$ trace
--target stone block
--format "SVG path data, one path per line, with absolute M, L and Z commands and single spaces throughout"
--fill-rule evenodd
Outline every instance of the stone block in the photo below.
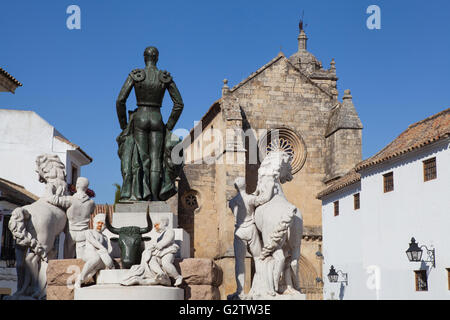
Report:
M 190 285 L 185 288 L 185 300 L 220 300 L 220 293 L 218 288 L 214 286 L 208 285 Z
M 114 212 L 111 224 L 115 227 L 134 226 L 143 227 L 147 227 L 146 211 L 145 210 L 138 212 Z M 150 211 L 150 216 L 153 224 L 157 222 L 161 217 L 167 217 L 169 221 L 169 228 L 178 228 L 178 216 L 174 214 L 170 211 Z
M 147 206 L 149 207 L 149 212 L 171 212 L 170 205 L 163 201 L 153 201 L 149 202 L 145 201 L 140 201 L 136 202 L 120 202 L 115 204 L 115 212 L 146 212 Z
M 80 259 L 65 259 L 63 260 L 49 260 L 47 271 L 47 280 L 48 286 L 63 286 L 72 285 L 75 281 L 76 277 L 81 271 L 84 265 L 84 261 Z
M 175 265 L 179 268 L 184 279 L 184 281 L 188 286 L 197 285 L 206 285 L 218 287 L 222 281 L 222 271 L 219 266 L 216 265 L 212 259 L 200 258 L 191 258 L 187 259 L 184 259 L 180 261 L 175 261 Z
M 46 291 L 47 289 L 47 295 L 46 299 L 49 300 L 74 300 L 74 290 L 73 286 L 67 287 L 69 286 L 67 286 L 48 285 Z

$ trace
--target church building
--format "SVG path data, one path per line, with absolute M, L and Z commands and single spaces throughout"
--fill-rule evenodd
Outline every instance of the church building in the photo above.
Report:
M 338 100 L 337 76 L 334 58 L 326 70 L 318 59 L 307 50 L 307 36 L 301 26 L 298 38 L 298 51 L 288 57 L 281 52 L 270 61 L 232 88 L 228 88 L 228 81 L 224 80 L 221 97 L 213 103 L 201 120 L 184 140 L 185 164 L 179 181 L 178 212 L 179 225 L 190 234 L 191 256 L 197 258 L 212 258 L 223 270 L 223 280 L 220 292 L 222 300 L 235 291 L 233 238 L 235 221 L 232 211 L 228 207 L 228 201 L 236 195 L 234 180 L 238 177 L 246 177 L 247 192 L 254 192 L 257 184 L 257 170 L 262 158 L 255 158 L 256 153 L 264 154 L 270 150 L 281 149 L 292 155 L 293 180 L 284 184 L 283 189 L 287 199 L 301 211 L 304 225 L 299 273 L 302 292 L 307 294 L 307 299 L 322 299 L 322 202 L 316 198 L 317 193 L 342 176 L 361 161 L 362 125 L 352 101 L 350 90 L 345 90 L 342 102 Z M 249 254 L 246 263 L 246 293 L 250 287 L 253 268 Z M 235 132 L 233 139 L 229 139 L 229 132 Z

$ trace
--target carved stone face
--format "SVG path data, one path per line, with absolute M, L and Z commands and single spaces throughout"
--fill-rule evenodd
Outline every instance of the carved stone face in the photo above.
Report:
M 103 231 L 105 228 L 105 226 L 103 221 L 98 221 L 96 225 L 96 230 L 99 232 L 103 232 Z
M 154 229 L 155 227 L 156 232 L 161 233 L 167 229 L 168 224 L 168 220 L 166 219 L 160 219 L 162 220 L 154 224 Z
M 87 178 L 81 177 L 79 177 L 76 182 L 76 190 L 79 191 L 86 191 L 88 187 L 89 183 Z

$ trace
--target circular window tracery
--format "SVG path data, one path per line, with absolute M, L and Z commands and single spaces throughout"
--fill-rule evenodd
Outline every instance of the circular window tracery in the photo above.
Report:
M 184 207 L 187 209 L 194 210 L 198 209 L 200 207 L 199 202 L 198 192 L 194 191 L 195 190 L 191 190 L 187 192 L 186 192 L 182 198 Z
M 302 138 L 293 131 L 289 129 L 285 128 L 279 128 L 268 131 L 260 140 L 259 145 L 260 150 L 265 150 L 264 156 L 268 153 L 274 151 L 284 151 L 292 157 L 291 163 L 292 169 L 292 174 L 294 174 L 300 170 L 303 166 L 306 160 L 307 153 L 305 144 Z

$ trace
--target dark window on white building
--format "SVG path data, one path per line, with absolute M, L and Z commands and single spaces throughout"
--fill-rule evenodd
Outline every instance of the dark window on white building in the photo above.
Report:
M 436 179 L 437 177 L 436 159 L 435 157 L 424 161 L 423 160 L 423 164 L 424 180 L 425 182 L 431 180 Z
M 360 193 L 357 193 L 353 195 L 354 199 L 354 210 L 356 210 L 360 209 Z
M 386 193 L 394 190 L 394 183 L 393 172 L 391 172 L 384 174 L 383 177 L 384 193 Z
M 338 216 L 339 214 L 339 201 L 335 201 L 334 204 L 334 216 Z

